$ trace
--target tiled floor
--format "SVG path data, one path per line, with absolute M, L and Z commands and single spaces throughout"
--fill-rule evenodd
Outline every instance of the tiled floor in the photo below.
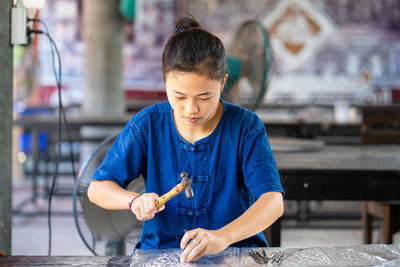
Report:
M 29 202 L 21 209 L 25 212 L 32 211 L 41 211 L 43 214 L 39 216 L 13 215 L 12 241 L 12 251 L 13 255 L 47 255 L 48 251 L 48 228 L 46 212 L 47 210 L 47 200 L 40 199 L 35 207 Z M 359 221 L 340 221 L 342 225 L 347 223 L 356 225 L 348 229 L 321 229 L 297 228 L 292 225 L 283 228 L 282 235 L 282 246 L 287 247 L 339 246 L 344 245 L 362 244 L 362 234 L 361 230 L 357 225 L 360 225 Z M 53 212 L 58 212 L 67 213 L 67 215 L 52 215 L 52 222 L 53 234 L 52 243 L 52 255 L 91 255 L 90 251 L 85 247 L 78 234 L 72 215 L 72 201 L 71 197 L 58 197 L 53 197 Z M 16 207 L 24 199 L 30 195 L 30 190 L 29 183 L 23 183 L 19 182 L 14 185 L 13 194 L 13 206 Z M 332 205 L 331 209 L 342 209 L 346 207 L 349 209 L 357 208 L 357 204 L 341 203 L 329 204 L 331 203 L 323 204 L 329 208 Z M 352 204 L 353 208 L 349 208 Z

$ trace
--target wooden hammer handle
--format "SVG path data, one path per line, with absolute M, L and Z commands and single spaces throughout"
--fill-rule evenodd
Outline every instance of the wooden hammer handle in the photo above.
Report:
M 167 193 L 160 197 L 156 199 L 156 207 L 159 208 L 172 198 L 177 195 L 181 193 L 184 189 L 184 187 L 180 184 L 178 184 Z

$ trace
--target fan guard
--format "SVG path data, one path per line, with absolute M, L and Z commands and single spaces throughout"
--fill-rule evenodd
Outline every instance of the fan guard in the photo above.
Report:
M 260 105 L 267 90 L 268 84 L 268 74 L 271 65 L 272 55 L 267 31 L 258 20 L 246 20 L 238 29 L 233 40 L 226 59 L 229 72 L 229 77 L 227 83 L 224 88 L 224 97 L 230 102 L 244 106 L 252 110 L 256 110 Z
M 130 254 L 140 237 L 142 226 L 142 222 L 138 221 L 133 213 L 128 210 L 106 210 L 90 202 L 87 196 L 87 191 L 93 175 L 107 154 L 108 151 L 119 134 L 115 134 L 102 142 L 88 158 L 84 163 L 79 172 L 77 182 L 74 189 L 73 196 L 73 210 L 74 220 L 79 234 L 86 247 L 95 255 L 124 255 L 126 250 Z M 127 189 L 133 191 L 141 193 L 145 193 L 144 179 L 141 177 L 134 180 L 128 185 Z

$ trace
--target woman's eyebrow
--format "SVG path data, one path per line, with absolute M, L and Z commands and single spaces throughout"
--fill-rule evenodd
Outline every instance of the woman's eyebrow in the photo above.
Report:
M 186 96 L 186 94 L 180 92 L 175 90 L 172 91 L 177 94 L 184 95 Z
M 202 93 L 195 96 L 207 96 L 212 94 L 212 92 L 204 92 L 206 93 Z M 187 96 L 187 95 L 181 92 L 174 90 L 172 91 L 175 93 L 181 95 Z
M 210 92 L 204 92 L 206 93 L 202 93 L 195 96 L 207 96 L 213 94 Z

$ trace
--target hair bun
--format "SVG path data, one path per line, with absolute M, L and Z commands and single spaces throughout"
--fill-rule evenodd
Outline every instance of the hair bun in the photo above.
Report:
M 186 15 L 178 18 L 177 19 L 175 23 L 175 28 L 174 32 L 182 32 L 189 29 L 194 28 L 200 28 L 201 26 L 201 24 L 191 15 Z

